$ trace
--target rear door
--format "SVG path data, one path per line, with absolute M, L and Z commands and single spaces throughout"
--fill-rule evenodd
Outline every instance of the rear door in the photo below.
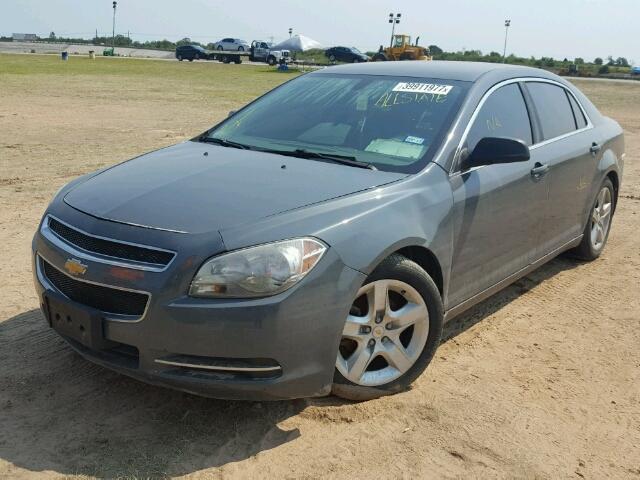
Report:
M 534 164 L 534 160 L 523 162 L 480 166 L 467 171 L 455 171 L 450 178 L 454 201 L 454 229 L 452 267 L 447 308 L 451 308 L 498 283 L 528 265 L 535 257 L 539 229 L 546 201 L 546 186 L 531 175 Z M 477 113 L 463 144 L 463 151 L 471 152 L 480 139 L 487 137 L 504 137 L 520 139 L 528 145 L 533 144 L 533 133 L 529 113 L 519 83 L 511 82 L 498 88 L 487 96 Z
M 581 234 L 584 227 L 584 210 L 599 155 L 596 147 L 592 153 L 592 129 L 582 109 L 570 91 L 559 84 L 542 81 L 529 81 L 524 84 L 535 115 L 540 137 L 539 142 L 531 148 L 531 154 L 538 165 L 546 167 L 544 182 L 548 189 L 548 198 L 544 207 L 545 215 L 540 234 L 539 258 L 573 240 Z

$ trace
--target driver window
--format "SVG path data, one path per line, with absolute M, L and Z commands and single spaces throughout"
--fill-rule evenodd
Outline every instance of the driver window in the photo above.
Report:
M 482 106 L 468 135 L 466 140 L 468 152 L 472 152 L 478 142 L 485 137 L 505 137 L 518 139 L 524 141 L 527 146 L 532 146 L 532 130 L 526 105 L 518 83 L 514 83 L 503 86 L 491 94 Z

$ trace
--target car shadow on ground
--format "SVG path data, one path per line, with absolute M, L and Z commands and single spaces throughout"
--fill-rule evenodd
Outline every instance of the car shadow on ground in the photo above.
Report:
M 300 412 L 308 404 L 303 400 L 280 402 L 234 402 L 203 398 L 141 383 L 92 364 L 71 350 L 61 338 L 47 327 L 40 310 L 31 310 L 0 323 L 0 422 L 2 433 L 0 437 L 0 459 L 33 472 L 51 471 L 65 475 L 76 474 L 106 478 L 123 477 L 155 478 L 170 475 L 181 475 L 242 460 L 296 439 L 300 436 L 298 429 L 287 430 L 277 426 L 280 422 Z
M 441 343 L 448 342 L 486 318 L 492 315 L 522 295 L 533 289 L 541 283 L 563 271 L 571 270 L 584 263 L 568 254 L 562 254 L 544 265 L 518 280 L 506 288 L 476 305 L 456 318 L 445 324 Z
M 91 364 L 72 351 L 46 324 L 39 310 L 31 310 L 0 323 L 0 424 L 2 428 L 0 439 L 0 459 L 33 472 L 51 471 L 65 475 L 78 474 L 105 478 L 122 477 L 157 477 L 186 474 L 243 460 L 296 439 L 301 435 L 297 428 L 287 430 L 278 424 L 309 406 L 328 407 L 349 403 L 333 397 L 323 399 L 257 403 L 213 400 L 147 385 Z M 573 268 L 579 263 L 566 257 L 559 257 L 446 325 L 442 342 L 448 341 L 492 314 L 541 282 L 564 270 Z

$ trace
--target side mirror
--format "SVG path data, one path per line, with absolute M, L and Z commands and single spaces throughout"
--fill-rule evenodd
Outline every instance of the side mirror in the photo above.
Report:
M 238 110 L 232 110 L 228 112 L 228 118 L 234 115 L 237 111 Z
M 480 140 L 472 152 L 463 162 L 463 171 L 478 166 L 519 162 L 524 162 L 530 160 L 530 152 L 528 146 L 521 140 L 511 138 L 495 137 L 485 137 Z

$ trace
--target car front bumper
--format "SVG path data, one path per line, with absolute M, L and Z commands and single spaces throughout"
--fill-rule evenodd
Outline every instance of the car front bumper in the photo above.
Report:
M 326 395 L 330 392 L 339 342 L 344 322 L 356 293 L 366 276 L 344 265 L 330 247 L 320 262 L 300 283 L 279 295 L 258 299 L 197 299 L 186 296 L 187 288 L 196 270 L 205 258 L 184 254 L 176 247 L 177 256 L 165 271 L 127 274 L 128 268 L 91 260 L 90 256 L 81 259 L 87 270 L 81 277 L 65 272 L 65 263 L 76 253 L 73 247 L 43 234 L 40 228 L 33 240 L 34 281 L 44 314 L 48 318 L 47 295 L 56 295 L 76 309 L 94 310 L 61 295 L 42 265 L 46 262 L 73 281 L 149 292 L 147 308 L 139 319 L 99 312 L 101 333 L 109 347 L 93 348 L 63 335 L 73 348 L 89 360 L 143 381 L 200 395 L 228 399 L 273 400 Z M 96 231 L 103 236 L 115 224 L 71 211 L 69 222 L 86 232 Z M 118 225 L 119 236 L 140 235 L 140 227 Z M 159 238 L 166 232 L 153 232 L 150 236 Z

